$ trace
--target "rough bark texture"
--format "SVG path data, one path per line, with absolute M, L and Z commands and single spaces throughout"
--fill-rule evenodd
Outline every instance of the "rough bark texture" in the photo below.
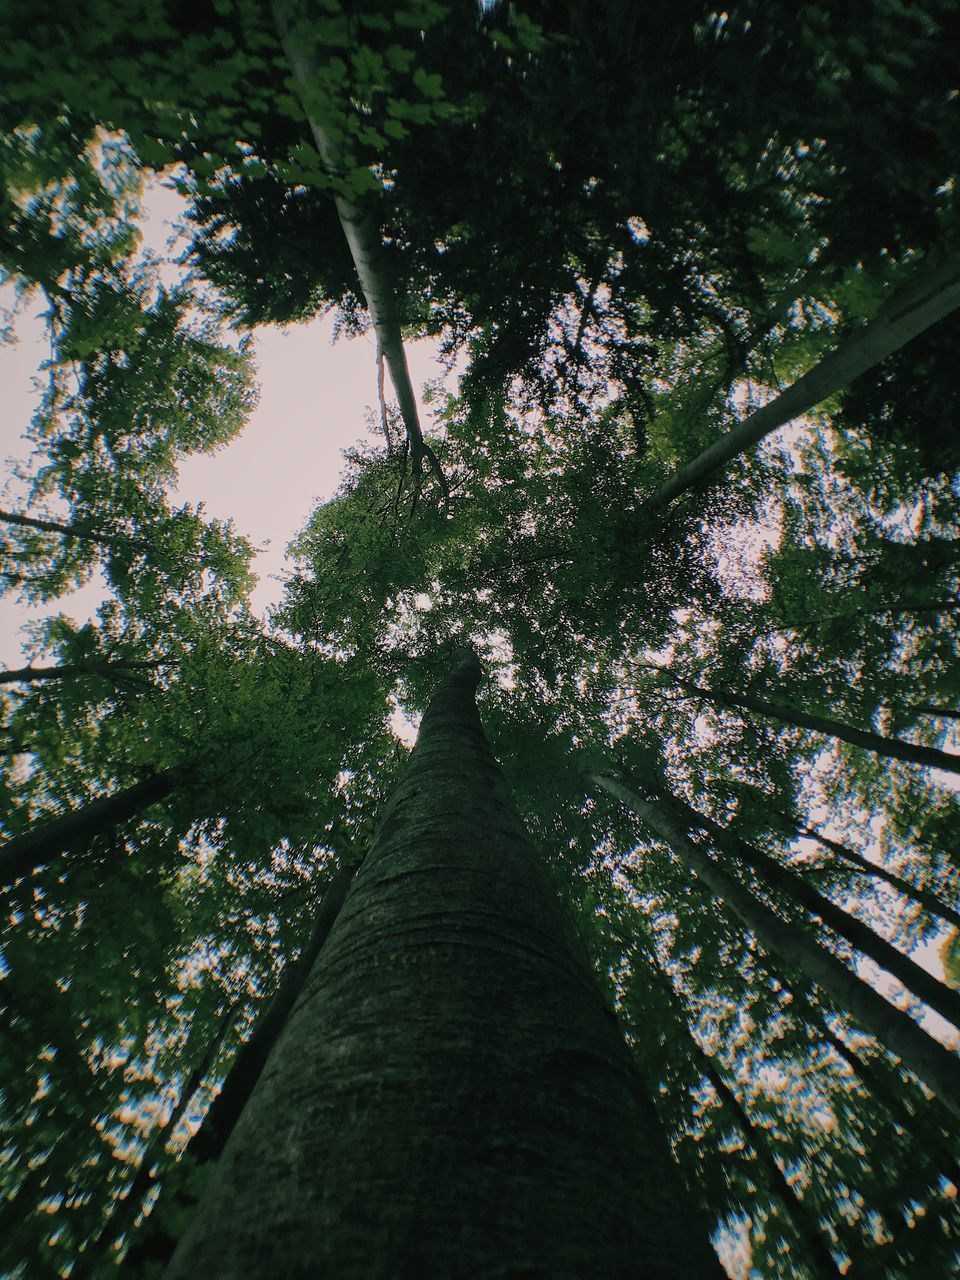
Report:
M 584 952 L 522 825 L 482 730 L 473 697 L 480 670 L 471 655 L 438 691 L 423 720 L 415 751 L 306 985 L 166 1274 L 169 1280 L 336 1277 L 370 1280 L 509 1280 L 581 1280 L 585 1277 L 718 1278 L 723 1273 L 685 1196 L 651 1105 L 639 1089 L 628 1049 L 601 995 Z
M 796 967 L 831 996 L 938 1095 L 942 1103 L 956 1115 L 960 1115 L 960 1059 L 927 1034 L 910 1016 L 900 1011 L 831 954 L 802 929 L 782 919 L 751 892 L 747 886 L 721 868 L 665 811 L 648 801 L 616 779 L 595 773 L 590 780 L 638 815 L 756 935 L 764 947 Z
M 77 809 L 43 822 L 23 834 L 8 841 L 0 850 L 0 886 L 8 886 L 21 877 L 30 875 L 40 867 L 66 853 L 79 853 L 94 836 L 111 832 L 122 823 L 170 794 L 182 780 L 183 772 L 178 769 L 159 773 L 110 796 L 100 797 Z
M 923 265 L 907 283 L 891 295 L 873 319 L 788 388 L 721 437 L 672 476 L 645 505 L 652 510 L 661 509 L 685 491 L 702 485 L 736 456 L 759 443 L 766 435 L 796 418 L 840 390 L 960 306 L 960 260 L 953 256 L 941 262 Z

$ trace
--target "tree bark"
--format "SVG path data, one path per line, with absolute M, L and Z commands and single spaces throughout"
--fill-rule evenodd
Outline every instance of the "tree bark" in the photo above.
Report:
M 474 1280 L 527 1276 L 579 1280 L 590 1274 L 672 1280 L 677 1276 L 721 1277 L 719 1264 L 683 1195 L 653 1108 L 638 1087 L 631 1056 L 548 874 L 530 843 L 484 735 L 474 700 L 480 665 L 471 653 L 441 686 L 424 716 L 415 750 L 324 947 L 166 1273 L 168 1280 L 214 1274 L 221 1280 L 258 1275 L 304 1280 L 322 1276 L 390 1280 L 469 1276 Z
M 668 678 L 687 692 L 720 706 L 752 712 L 838 739 L 885 757 L 960 774 L 960 756 L 934 748 L 892 739 L 868 730 L 863 730 L 829 718 L 772 703 L 751 696 L 705 689 L 680 677 L 665 672 Z
M 766 948 L 802 970 L 811 981 L 820 986 L 924 1082 L 956 1116 L 960 1116 L 960 1059 L 927 1034 L 910 1016 L 897 1009 L 815 941 L 809 934 L 784 920 L 753 895 L 746 885 L 729 875 L 672 820 L 670 816 L 617 780 L 602 774 L 590 774 L 590 781 L 638 815 L 713 892 L 721 898 Z
M 687 490 L 700 487 L 735 457 L 758 444 L 768 434 L 805 413 L 843 388 L 960 306 L 960 259 L 953 255 L 939 262 L 921 264 L 919 270 L 887 300 L 873 319 L 789 387 L 722 436 L 674 474 L 644 505 L 651 511 L 662 509 Z
M 686 821 L 708 832 L 723 851 L 746 862 L 769 884 L 774 886 L 822 920 L 833 931 L 846 939 L 854 948 L 872 959 L 956 1027 L 960 1028 L 960 992 L 946 986 L 872 930 L 869 926 L 844 910 L 804 880 L 802 876 L 730 830 L 699 813 L 671 796 L 669 801 L 680 809 Z
M 310 936 L 297 958 L 285 966 L 276 989 L 257 1017 L 250 1036 L 239 1048 L 221 1088 L 187 1146 L 182 1159 L 202 1164 L 219 1158 L 248 1101 L 309 973 L 336 919 L 355 871 L 355 867 L 344 867 L 337 872 L 329 883 L 316 912 Z M 195 1199 L 175 1182 L 165 1193 L 157 1211 L 147 1219 L 125 1258 L 126 1267 L 135 1271 L 149 1265 L 154 1273 L 168 1263 L 177 1245 L 177 1239 L 168 1232 L 171 1198 L 176 1213 L 181 1215 L 195 1206 Z M 212 1062 L 206 1060 L 198 1077 L 191 1077 L 191 1093 L 197 1089 Z M 152 1171 L 140 1191 L 141 1200 L 152 1181 Z
M 31 875 L 40 867 L 67 853 L 80 852 L 94 836 L 111 832 L 120 824 L 171 794 L 183 779 L 183 768 L 177 768 L 158 773 L 112 795 L 98 798 L 79 808 L 41 822 L 37 826 L 10 840 L 0 848 L 0 886 L 9 886 L 22 877 Z

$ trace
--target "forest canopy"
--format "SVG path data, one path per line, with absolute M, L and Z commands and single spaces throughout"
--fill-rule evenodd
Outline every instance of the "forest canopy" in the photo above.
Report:
M 479 711 L 516 803 L 626 1038 L 686 1189 L 731 1277 L 945 1277 L 958 1265 L 960 1050 L 960 670 L 956 661 L 960 592 L 960 231 L 955 188 L 960 147 L 960 9 L 945 0 L 824 5 L 554 0 L 223 0 L 34 5 L 8 0 L 0 66 L 0 272 L 24 304 L 41 304 L 50 348 L 30 448 L 0 508 L 0 589 L 46 613 L 28 628 L 29 660 L 0 674 L 0 1020 L 0 1274 L 17 1277 L 159 1276 L 363 857 L 410 754 L 395 732 L 398 710 L 415 723 L 466 644 L 482 659 Z M 253 548 L 241 531 L 174 497 L 179 464 L 237 438 L 255 404 L 257 327 L 296 324 L 329 312 L 341 338 L 374 333 L 373 434 L 345 456 L 340 488 L 291 543 L 281 605 L 262 618 L 251 607 Z M 177 270 L 141 251 L 144 192 L 157 180 L 177 186 L 189 213 Z M 457 385 L 417 396 L 404 343 L 430 337 Z M 73 621 L 69 595 L 99 573 L 106 588 L 95 620 Z

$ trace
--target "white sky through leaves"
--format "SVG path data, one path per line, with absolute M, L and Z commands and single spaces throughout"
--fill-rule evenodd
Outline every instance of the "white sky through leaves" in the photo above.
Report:
M 326 316 L 300 326 L 261 326 L 255 331 L 260 401 L 241 436 L 213 455 L 194 455 L 183 462 L 174 502 L 204 503 L 206 516 L 232 520 L 260 551 L 254 566 L 260 580 L 251 600 L 257 613 L 279 600 L 286 545 L 303 527 L 317 502 L 330 498 L 337 487 L 342 466 L 341 452 L 367 436 L 365 410 L 377 404 L 375 345 L 371 334 L 332 343 L 333 319 Z M 15 322 L 16 344 L 0 346 L 0 453 L 5 483 L 10 474 L 10 459 L 26 460 L 31 446 L 22 438 L 38 400 L 34 383 L 49 352 L 41 321 L 42 301 L 25 307 Z M 79 620 L 94 613 L 102 590 L 96 579 L 87 587 L 41 610 L 30 609 L 10 594 L 0 600 L 0 665 L 18 665 L 22 662 L 20 628 L 28 619 L 62 611 Z M 144 246 L 159 257 L 168 257 L 168 241 L 186 202 L 168 187 L 156 183 L 145 193 Z M 435 342 L 407 343 L 407 354 L 415 390 L 441 373 Z M 0 305 L 13 305 L 12 286 L 0 289 Z

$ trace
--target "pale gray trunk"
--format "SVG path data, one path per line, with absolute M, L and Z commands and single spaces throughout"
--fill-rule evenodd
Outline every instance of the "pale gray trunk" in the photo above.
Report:
M 401 333 L 401 322 L 379 226 L 363 199 L 354 199 L 344 194 L 342 181 L 348 170 L 346 151 L 332 129 L 323 122 L 313 104 L 316 91 L 317 67 L 309 20 L 310 6 L 295 6 L 288 0 L 273 0 L 274 20 L 325 172 L 332 181 L 332 194 L 381 354 L 389 370 L 408 441 L 413 475 L 420 477 L 427 462 L 446 495 L 446 483 L 437 458 L 423 436 Z
M 566 1280 L 595 1276 L 672 1280 L 722 1274 L 669 1156 L 653 1107 L 640 1090 L 630 1054 L 574 930 L 512 803 L 481 726 L 473 698 L 480 667 L 471 654 L 441 687 L 424 716 L 416 748 L 339 915 L 167 1272 L 168 1280 L 244 1278 L 400 1280 L 461 1276 L 482 1280 L 540 1276 Z
M 796 967 L 831 996 L 937 1094 L 956 1115 L 960 1115 L 960 1059 L 937 1042 L 906 1014 L 894 1007 L 815 941 L 806 931 L 780 918 L 736 878 L 728 874 L 665 812 L 617 780 L 602 774 L 591 774 L 590 781 L 638 815 L 733 912 L 766 948 Z
M 941 262 L 923 263 L 904 285 L 891 294 L 873 319 L 789 387 L 722 436 L 674 474 L 644 505 L 651 510 L 662 509 L 684 492 L 703 484 L 735 457 L 758 444 L 767 435 L 811 409 L 843 388 L 960 306 L 960 259 L 952 256 Z

